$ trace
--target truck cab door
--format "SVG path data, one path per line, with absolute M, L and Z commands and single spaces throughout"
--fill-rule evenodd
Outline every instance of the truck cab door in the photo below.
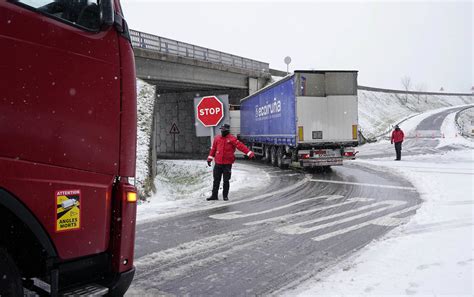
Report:
M 0 97 L 0 155 L 16 173 L 5 178 L 5 185 L 31 209 L 51 236 L 57 247 L 59 256 L 64 259 L 73 258 L 105 251 L 109 244 L 111 212 L 110 198 L 114 179 L 118 172 L 120 127 L 120 56 L 117 32 L 112 28 L 105 30 L 100 29 L 98 0 L 21 0 L 4 2 L 0 6 L 0 48 L 3 56 L 0 71 L 1 90 Z M 80 229 L 58 230 L 57 213 L 58 197 L 60 191 L 80 193 Z

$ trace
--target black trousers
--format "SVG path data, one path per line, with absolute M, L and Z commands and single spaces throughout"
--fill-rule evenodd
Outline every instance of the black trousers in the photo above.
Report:
M 395 142 L 396 160 L 401 160 L 401 154 L 402 146 L 402 142 Z
M 230 185 L 229 181 L 231 177 L 231 174 L 232 164 L 215 164 L 213 171 L 213 184 L 212 195 L 213 199 L 218 197 L 218 192 L 222 176 L 223 176 L 223 197 L 228 197 L 228 193 L 229 191 Z

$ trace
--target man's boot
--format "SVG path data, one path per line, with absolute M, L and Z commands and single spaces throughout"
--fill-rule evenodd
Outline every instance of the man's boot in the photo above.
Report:
M 213 196 L 211 196 L 205 200 L 208 200 L 206 201 L 218 200 L 218 198 Z

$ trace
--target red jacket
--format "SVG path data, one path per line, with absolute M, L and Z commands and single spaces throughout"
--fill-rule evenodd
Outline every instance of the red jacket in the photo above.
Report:
M 216 164 L 233 164 L 235 160 L 235 156 L 234 154 L 236 148 L 245 154 L 249 154 L 250 150 L 242 143 L 235 137 L 231 134 L 229 134 L 224 137 L 218 134 L 214 139 L 212 147 L 210 151 L 208 159 L 214 159 Z
M 402 130 L 400 128 L 399 130 L 395 130 L 392 132 L 391 141 L 392 142 L 398 143 L 399 142 L 403 142 L 404 138 L 404 134 Z

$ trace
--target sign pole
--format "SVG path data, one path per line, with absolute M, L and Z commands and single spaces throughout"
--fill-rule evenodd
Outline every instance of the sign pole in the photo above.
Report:
M 173 154 L 175 158 L 176 156 L 176 133 L 173 133 Z
M 215 136 L 214 133 L 214 127 L 210 127 L 210 134 L 211 148 L 212 148 L 214 137 Z
M 173 152 L 174 158 L 176 155 L 176 134 L 179 134 L 180 132 L 176 124 L 177 123 L 173 123 L 169 133 L 173 135 Z

